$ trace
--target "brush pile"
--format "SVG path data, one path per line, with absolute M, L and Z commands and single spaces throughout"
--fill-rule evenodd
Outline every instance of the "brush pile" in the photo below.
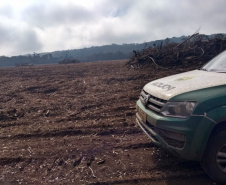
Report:
M 194 34 L 186 38 L 183 42 L 179 43 L 168 43 L 163 45 L 163 41 L 159 46 L 155 46 L 144 49 L 140 51 L 133 51 L 133 55 L 127 63 L 128 66 L 135 69 L 154 67 L 158 68 L 167 69 L 171 69 L 179 66 L 182 67 L 192 67 L 190 66 L 200 67 L 218 54 L 226 49 L 226 39 L 223 34 L 217 34 L 211 38 L 205 35 L 201 35 L 198 33 L 194 33 Z
M 72 58 L 69 58 L 65 59 L 61 61 L 58 62 L 58 64 L 69 64 L 80 63 L 80 61 L 76 59 Z

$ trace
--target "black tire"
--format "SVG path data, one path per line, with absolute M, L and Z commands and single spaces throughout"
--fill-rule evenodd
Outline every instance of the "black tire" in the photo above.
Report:
M 204 170 L 214 181 L 219 183 L 226 184 L 226 130 L 221 130 L 212 135 L 208 143 L 203 157 L 202 166 Z

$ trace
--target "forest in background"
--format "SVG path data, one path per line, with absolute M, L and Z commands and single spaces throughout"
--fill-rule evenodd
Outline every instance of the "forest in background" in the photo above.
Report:
M 8 57 L 6 56 L 0 56 L 0 67 L 16 66 L 39 65 L 54 64 L 61 63 L 63 64 L 68 61 L 68 62 L 72 61 L 81 62 L 107 61 L 110 60 L 122 60 L 131 58 L 134 50 L 137 51 L 142 50 L 146 48 L 151 48 L 160 47 L 167 44 L 172 43 L 179 43 L 186 39 L 186 36 L 182 36 L 180 37 L 176 37 L 168 38 L 161 40 L 157 40 L 149 42 L 139 43 L 123 44 L 121 45 L 115 44 L 100 46 L 93 46 L 88 48 L 57 51 L 45 53 L 36 53 L 24 55 Z M 226 34 L 211 34 L 213 35 L 205 35 L 210 38 L 220 35 L 224 38 Z

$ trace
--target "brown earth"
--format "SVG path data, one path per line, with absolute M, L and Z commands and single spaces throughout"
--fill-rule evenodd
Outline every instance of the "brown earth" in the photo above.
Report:
M 143 86 L 148 82 L 154 79 L 168 75 L 178 73 L 190 69 L 177 68 L 173 70 L 156 69 L 148 70 L 128 70 L 125 65 L 126 61 L 111 61 L 107 62 L 85 63 L 63 65 L 37 66 L 6 68 L 0 69 L 0 166 L 0 184 L 89 184 L 96 185 L 119 184 L 142 184 L 165 185 L 185 185 L 214 184 L 204 172 L 199 163 L 182 160 L 154 146 L 147 137 L 135 123 L 135 103 Z

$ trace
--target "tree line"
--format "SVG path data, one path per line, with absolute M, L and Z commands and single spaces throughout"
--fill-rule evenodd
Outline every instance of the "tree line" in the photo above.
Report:
M 12 66 L 33 65 L 54 64 L 61 63 L 67 59 L 71 59 L 81 62 L 105 61 L 108 60 L 117 60 L 130 59 L 133 54 L 133 51 L 141 50 L 150 47 L 158 47 L 162 45 L 170 43 L 170 42 L 175 43 L 180 43 L 187 36 L 183 36 L 177 37 L 168 38 L 161 40 L 157 40 L 149 42 L 142 43 L 120 44 L 122 45 L 115 44 L 100 46 L 93 46 L 88 48 L 57 51 L 46 53 L 36 53 L 9 57 L 5 56 L 0 56 L 0 67 Z M 214 34 L 209 37 L 216 35 Z

